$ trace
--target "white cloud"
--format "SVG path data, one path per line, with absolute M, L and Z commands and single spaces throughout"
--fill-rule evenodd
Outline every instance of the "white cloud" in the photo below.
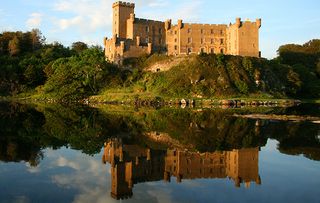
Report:
M 153 0 L 155 1 L 150 1 L 147 5 L 149 6 L 147 7 L 158 8 L 162 8 L 169 5 L 169 2 L 164 0 Z
M 40 170 L 41 166 L 39 165 L 35 167 L 31 166 L 29 162 L 26 162 L 27 171 L 30 173 L 40 173 L 41 172 L 41 168 Z
M 177 19 L 182 19 L 187 22 L 193 22 L 198 21 L 201 14 L 200 12 L 203 5 L 203 1 L 186 1 L 182 4 L 176 5 L 172 5 L 171 3 L 170 9 L 166 9 L 165 13 L 164 11 L 163 13 L 163 6 L 167 6 L 171 2 L 158 0 L 158 1 L 154 0 L 156 1 L 149 1 L 147 5 L 149 7 L 141 13 L 136 15 L 141 16 L 144 18 L 150 18 L 154 20 L 161 20 L 163 21 L 167 19 L 171 19 L 174 21 L 179 20 Z
M 76 17 L 68 19 L 62 19 L 58 20 L 58 23 L 57 23 L 60 29 L 63 30 L 67 29 L 73 26 L 82 25 L 80 24 L 85 23 L 82 21 L 84 21 L 82 17 L 80 16 L 76 16 Z
M 112 10 L 111 6 L 113 1 L 111 0 L 99 0 L 95 1 L 85 0 L 61 0 L 53 5 L 53 10 L 57 12 L 72 15 L 72 17 L 64 18 L 54 18 L 54 24 L 56 24 L 60 30 L 65 30 L 71 28 L 76 28 L 82 32 L 94 32 L 98 29 L 103 29 L 107 30 L 107 29 L 111 24 Z
M 29 18 L 26 22 L 26 24 L 27 28 L 31 29 L 34 28 L 38 28 L 40 27 L 42 22 L 43 14 L 39 13 L 32 13 Z
M 69 167 L 73 169 L 78 170 L 80 169 L 80 165 L 76 162 L 68 160 L 65 158 L 61 156 L 56 160 L 56 165 L 60 167 Z

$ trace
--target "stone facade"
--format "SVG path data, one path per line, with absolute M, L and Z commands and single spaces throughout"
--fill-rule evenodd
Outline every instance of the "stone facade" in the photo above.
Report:
M 259 44 L 259 29 L 261 26 L 261 19 L 257 19 L 254 23 L 249 20 L 243 21 L 238 17 L 235 23 L 227 25 L 223 24 L 219 25 L 213 24 L 196 24 L 184 23 L 181 19 L 174 25 L 171 20 L 166 20 L 165 22 L 136 18 L 134 12 L 135 4 L 120 1 L 113 4 L 113 37 L 110 39 L 104 38 L 105 51 L 105 55 L 108 60 L 115 63 L 120 63 L 124 58 L 137 57 L 145 54 L 158 53 L 165 53 L 169 55 L 180 55 L 204 53 L 219 53 L 245 56 L 260 57 Z

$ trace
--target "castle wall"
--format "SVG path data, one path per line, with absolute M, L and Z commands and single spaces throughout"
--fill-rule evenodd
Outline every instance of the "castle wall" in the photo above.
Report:
M 180 24 L 172 26 L 172 28 L 167 31 L 167 39 L 168 55 L 186 54 L 197 53 L 197 54 L 202 52 L 205 53 L 226 53 L 226 33 L 227 25 L 202 24 L 191 24 L 183 23 L 180 20 Z
M 131 38 L 136 42 L 136 37 L 139 36 L 141 45 L 147 46 L 148 43 L 153 43 L 151 44 L 155 47 L 161 47 L 159 46 L 165 47 L 165 35 L 164 22 L 156 21 L 149 20 L 136 18 L 133 22 L 129 20 L 130 22 L 128 27 L 132 33 L 131 36 L 135 36 Z M 132 27 L 132 32 L 131 30 L 131 26 Z M 130 24 L 132 23 L 132 26 Z
M 142 55 L 158 52 L 170 55 L 190 54 L 209 53 L 220 53 L 234 55 L 260 57 L 259 46 L 259 29 L 261 26 L 261 19 L 257 19 L 256 22 L 242 21 L 239 17 L 234 24 L 227 25 L 223 24 L 194 24 L 184 23 L 180 19 L 176 25 L 171 25 L 171 19 L 165 22 L 136 18 L 134 12 L 135 5 L 133 3 L 119 2 L 113 3 L 113 36 L 111 40 L 106 40 L 105 45 L 105 52 L 106 58 L 112 62 L 120 64 L 123 59 L 129 57 L 138 57 Z

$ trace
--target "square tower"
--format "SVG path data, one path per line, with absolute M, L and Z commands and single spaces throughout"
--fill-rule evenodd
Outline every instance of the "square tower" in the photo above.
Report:
M 118 1 L 113 4 L 113 25 L 112 23 L 113 31 L 113 36 L 117 36 L 119 38 L 126 38 L 127 36 L 127 20 L 130 19 L 130 15 L 135 13 L 134 12 L 135 5 L 134 3 L 130 3 Z
M 261 26 L 261 19 L 256 19 L 256 22 L 252 22 L 249 20 L 241 21 L 241 19 L 240 18 L 236 18 L 236 22 L 235 23 L 230 25 L 227 32 L 228 36 L 227 41 L 228 39 L 227 51 L 228 49 L 228 54 L 234 55 L 247 56 L 260 57 L 259 44 L 259 30 Z

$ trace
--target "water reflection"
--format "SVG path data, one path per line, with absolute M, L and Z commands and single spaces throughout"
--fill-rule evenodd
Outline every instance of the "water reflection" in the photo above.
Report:
M 320 125 L 308 122 L 291 122 L 237 118 L 232 116 L 234 112 L 249 114 L 247 109 L 230 109 L 226 110 L 216 109 L 193 110 L 187 109 L 115 109 L 121 107 L 114 107 L 110 110 L 102 108 L 96 109 L 84 106 L 40 105 L 29 105 L 0 103 L 0 202 L 13 202 L 23 196 L 30 202 L 98 202 L 108 202 L 127 197 L 129 202 L 190 202 L 210 202 L 214 200 L 225 202 L 269 201 L 274 202 L 302 202 L 308 197 L 311 202 L 319 202 L 318 190 L 319 180 L 314 177 L 319 177 L 320 143 L 319 137 Z M 310 112 L 309 108 L 301 108 L 281 109 L 265 109 L 254 108 L 255 112 L 284 114 L 289 113 L 304 115 L 303 111 Z M 320 110 L 315 106 L 315 114 Z M 101 155 L 104 162 L 107 166 L 101 163 Z M 260 173 L 264 183 L 261 185 Z
M 116 199 L 126 199 L 132 197 L 134 184 L 145 182 L 157 181 L 162 180 L 170 182 L 172 176 L 176 177 L 177 182 L 181 182 L 185 179 L 197 179 L 204 178 L 208 179 L 221 178 L 227 178 L 232 179 L 236 187 L 240 187 L 243 182 L 246 188 L 250 187 L 251 182 L 261 185 L 261 179 L 259 173 L 259 147 L 243 149 L 236 149 L 228 151 L 210 152 L 203 153 L 177 149 L 155 150 L 135 145 L 127 145 L 123 143 L 121 139 L 112 139 L 105 143 L 104 152 L 102 159 L 104 163 L 108 162 L 111 166 L 111 196 Z

